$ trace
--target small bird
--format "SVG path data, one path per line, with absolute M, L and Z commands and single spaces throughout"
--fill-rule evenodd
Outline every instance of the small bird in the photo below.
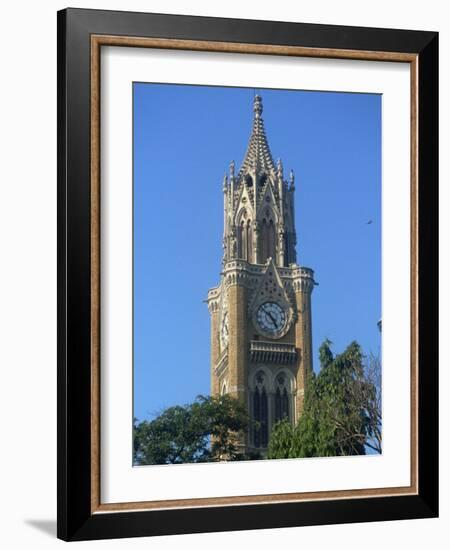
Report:
M 372 219 L 371 221 L 370 219 L 367 223 L 367 225 L 369 225 L 373 223 Z

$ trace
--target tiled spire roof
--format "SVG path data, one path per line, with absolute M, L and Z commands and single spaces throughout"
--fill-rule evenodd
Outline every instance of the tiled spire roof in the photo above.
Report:
M 275 172 L 275 167 L 270 150 L 265 132 L 264 123 L 261 115 L 263 110 L 262 99 L 259 95 L 255 95 L 253 104 L 254 116 L 252 132 L 245 157 L 239 172 L 239 178 L 256 168 L 257 173 L 261 174 L 265 172 L 267 174 Z

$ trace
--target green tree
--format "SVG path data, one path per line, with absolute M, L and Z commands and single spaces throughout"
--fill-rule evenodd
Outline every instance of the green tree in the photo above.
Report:
M 361 387 L 362 392 L 361 399 L 365 406 L 369 420 L 369 436 L 366 442 L 367 447 L 378 453 L 382 453 L 382 411 L 381 388 L 381 363 L 379 357 L 372 354 L 367 358 L 365 369 L 365 376 L 368 383 Z
M 353 455 L 365 454 L 366 446 L 381 451 L 381 409 L 379 405 L 380 389 L 374 382 L 375 378 L 372 371 L 365 368 L 364 359 L 361 348 L 357 342 L 352 342 L 342 354 L 334 355 L 331 349 L 331 342 L 327 339 L 320 348 L 319 353 L 321 367 L 318 374 L 310 373 L 305 384 L 305 394 L 302 414 L 298 423 L 290 434 L 286 428 L 275 427 L 271 435 L 269 451 L 269 458 Z
M 274 458 L 278 459 L 285 458 L 289 458 L 291 450 L 293 437 L 293 425 L 285 418 L 277 422 L 274 426 L 273 426 L 269 443 L 268 454 L 268 458 Z
M 171 407 L 165 410 L 153 421 L 134 422 L 134 463 L 138 465 L 153 464 L 169 464 L 226 460 L 237 460 L 243 458 L 240 454 L 238 445 L 239 439 L 247 428 L 249 424 L 248 414 L 243 404 L 229 395 L 215 397 L 198 396 L 192 404 Z

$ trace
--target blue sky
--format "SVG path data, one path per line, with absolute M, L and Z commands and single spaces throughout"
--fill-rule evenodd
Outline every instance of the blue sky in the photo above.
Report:
M 136 83 L 133 89 L 134 115 L 134 415 L 140 419 L 151 418 L 167 406 L 188 403 L 198 395 L 209 393 L 209 314 L 205 302 L 208 288 L 218 285 L 222 258 L 223 205 L 222 180 L 231 160 L 235 160 L 237 169 L 244 157 L 252 123 L 254 89 Z M 381 318 L 381 95 L 258 89 L 263 101 L 265 127 L 274 160 L 281 157 L 286 176 L 292 167 L 296 175 L 297 262 L 314 270 L 317 283 L 312 298 L 314 369 L 319 369 L 318 348 L 326 337 L 333 342 L 335 352 L 340 352 L 354 339 L 361 344 L 365 353 L 380 351 L 380 338 L 376 322 Z

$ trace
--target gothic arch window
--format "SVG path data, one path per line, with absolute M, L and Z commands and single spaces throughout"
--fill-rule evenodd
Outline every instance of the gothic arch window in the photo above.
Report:
M 275 257 L 275 228 L 273 220 L 271 219 L 268 225 L 268 257 L 276 258 Z
M 227 384 L 226 381 L 225 381 L 222 386 L 221 393 L 222 396 L 227 394 L 228 392 Z
M 251 262 L 253 257 L 253 242 L 252 221 L 249 216 L 245 209 L 240 216 L 240 222 L 238 225 L 237 235 L 238 245 L 238 258 L 246 260 Z
M 229 216 L 227 220 L 226 233 L 226 246 L 225 255 L 226 259 L 232 259 L 235 252 L 233 249 L 234 245 L 233 240 L 234 227 L 233 226 L 232 220 Z
M 275 259 L 276 248 L 275 231 L 275 225 L 273 219 L 269 210 L 266 210 L 266 216 L 263 220 L 261 230 L 261 260 L 264 264 L 270 256 Z
M 262 223 L 261 226 L 261 262 L 264 263 L 267 261 L 267 222 L 265 218 L 264 218 Z
M 263 371 L 258 371 L 255 377 L 254 386 L 252 394 L 253 400 L 252 414 L 254 422 L 253 430 L 253 445 L 257 448 L 266 448 L 268 444 L 269 427 L 268 424 L 268 399 L 266 385 L 266 377 Z
M 243 259 L 246 259 L 247 255 L 247 236 L 246 225 L 244 220 L 242 220 L 240 224 L 240 253 L 239 257 Z
M 259 181 L 259 185 L 262 187 L 266 183 L 267 179 L 267 174 L 264 173 L 260 176 Z
M 238 258 L 242 258 L 242 225 L 240 224 L 238 224 L 236 228 L 237 248 L 237 256 Z
M 246 175 L 245 178 L 245 182 L 248 188 L 253 186 L 253 180 L 251 176 L 250 175 Z
M 247 261 L 251 262 L 253 257 L 253 239 L 252 224 L 251 220 L 247 220 L 246 230 L 246 234 L 247 252 L 246 257 Z
M 287 376 L 283 371 L 276 376 L 275 383 L 275 393 L 274 422 L 277 422 L 281 420 L 286 419 L 292 422 L 293 414 L 293 396 L 291 387 Z

